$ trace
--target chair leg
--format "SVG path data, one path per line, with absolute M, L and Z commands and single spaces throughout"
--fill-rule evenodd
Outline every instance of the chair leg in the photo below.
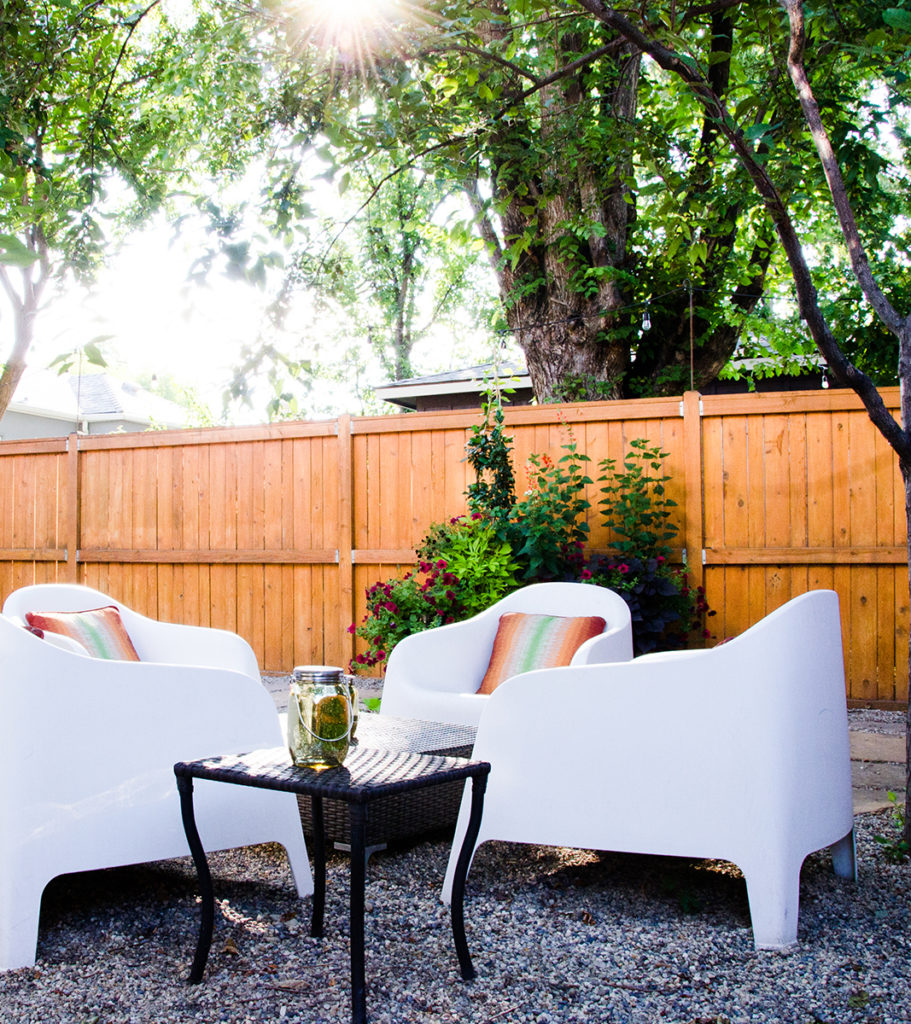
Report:
M 800 863 L 793 865 L 767 863 L 745 873 L 755 949 L 782 949 L 796 944 L 798 923 Z
M 857 881 L 856 852 L 854 830 L 852 829 L 848 834 L 830 847 L 834 872 L 839 877 Z
M 312 895 L 314 890 L 312 873 L 307 851 L 302 835 L 300 838 L 287 839 L 283 843 L 292 873 L 298 895 L 302 898 Z

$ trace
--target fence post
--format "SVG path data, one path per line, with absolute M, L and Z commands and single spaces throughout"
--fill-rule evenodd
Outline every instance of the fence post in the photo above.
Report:
M 345 654 L 345 663 L 353 658 L 355 651 L 355 639 L 348 631 L 348 626 L 355 621 L 353 547 L 353 455 L 351 415 L 345 414 L 338 418 L 337 424 L 339 479 L 339 506 L 338 561 L 339 583 L 339 634 L 341 638 L 341 649 Z
M 67 487 L 67 500 L 65 526 L 66 582 L 79 583 L 78 553 L 81 540 L 81 498 L 78 433 L 70 433 L 67 438 L 67 467 L 66 471 Z
M 685 529 L 684 542 L 688 569 L 693 586 L 704 586 L 703 552 L 704 548 L 703 495 L 702 409 L 701 395 L 696 391 L 688 391 L 683 394 L 682 408 L 684 423 L 685 514 Z

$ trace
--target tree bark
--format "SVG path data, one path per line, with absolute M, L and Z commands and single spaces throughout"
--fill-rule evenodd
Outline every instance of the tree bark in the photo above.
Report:
M 14 338 L 13 347 L 0 375 L 0 418 L 4 415 L 26 368 L 26 358 L 34 338 L 34 324 L 43 291 L 47 282 L 49 271 L 43 237 L 38 237 L 38 278 L 33 277 L 33 267 L 22 268 L 20 272 L 22 279 L 22 295 L 18 294 L 10 278 L 7 268 L 0 265 L 0 285 L 7 296 L 13 311 Z

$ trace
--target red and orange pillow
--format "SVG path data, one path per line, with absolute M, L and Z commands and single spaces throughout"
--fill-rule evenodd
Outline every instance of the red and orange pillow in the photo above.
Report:
M 93 657 L 115 660 L 139 661 L 140 659 L 124 626 L 117 606 L 107 606 L 101 608 L 75 612 L 28 612 L 25 616 L 27 627 L 32 631 L 61 635 L 77 642 Z
M 530 613 L 507 613 L 501 616 L 488 667 L 477 693 L 490 694 L 505 680 L 522 672 L 569 665 L 578 648 L 590 638 L 600 635 L 604 631 L 606 620 L 598 616 L 567 617 Z

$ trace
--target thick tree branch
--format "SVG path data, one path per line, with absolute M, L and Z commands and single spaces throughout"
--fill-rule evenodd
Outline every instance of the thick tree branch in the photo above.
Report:
M 491 264 L 496 275 L 501 294 L 507 293 L 511 287 L 511 276 L 506 270 L 500 241 L 487 213 L 477 188 L 477 180 L 474 179 L 464 184 L 464 190 L 472 209 Z
M 496 54 L 482 48 L 464 44 L 454 45 L 433 47 L 422 50 L 419 56 L 428 56 L 434 54 L 455 52 L 479 57 L 484 60 L 494 63 L 506 69 L 516 75 L 534 82 L 538 81 L 536 76 L 518 65 L 503 58 Z
M 804 66 L 805 40 L 805 24 L 802 0 L 782 0 L 790 21 L 790 44 L 788 56 L 788 70 L 798 96 L 824 171 L 845 240 L 854 273 L 867 299 L 885 326 L 895 334 L 901 329 L 904 321 L 882 292 L 873 276 L 865 249 L 862 242 L 838 162 L 828 134 L 825 128 Z
M 680 58 L 677 53 L 648 36 L 615 10 L 599 0 L 576 0 L 582 7 L 624 36 L 666 70 L 672 72 L 689 85 L 694 94 L 717 119 L 720 132 L 724 135 L 750 177 L 776 227 L 792 272 L 800 311 L 818 348 L 838 381 L 856 392 L 861 399 L 872 421 L 902 460 L 911 465 L 911 432 L 904 430 L 888 410 L 873 381 L 845 357 L 819 307 L 815 286 L 797 233 L 784 200 L 721 99 L 713 91 L 693 62 Z

